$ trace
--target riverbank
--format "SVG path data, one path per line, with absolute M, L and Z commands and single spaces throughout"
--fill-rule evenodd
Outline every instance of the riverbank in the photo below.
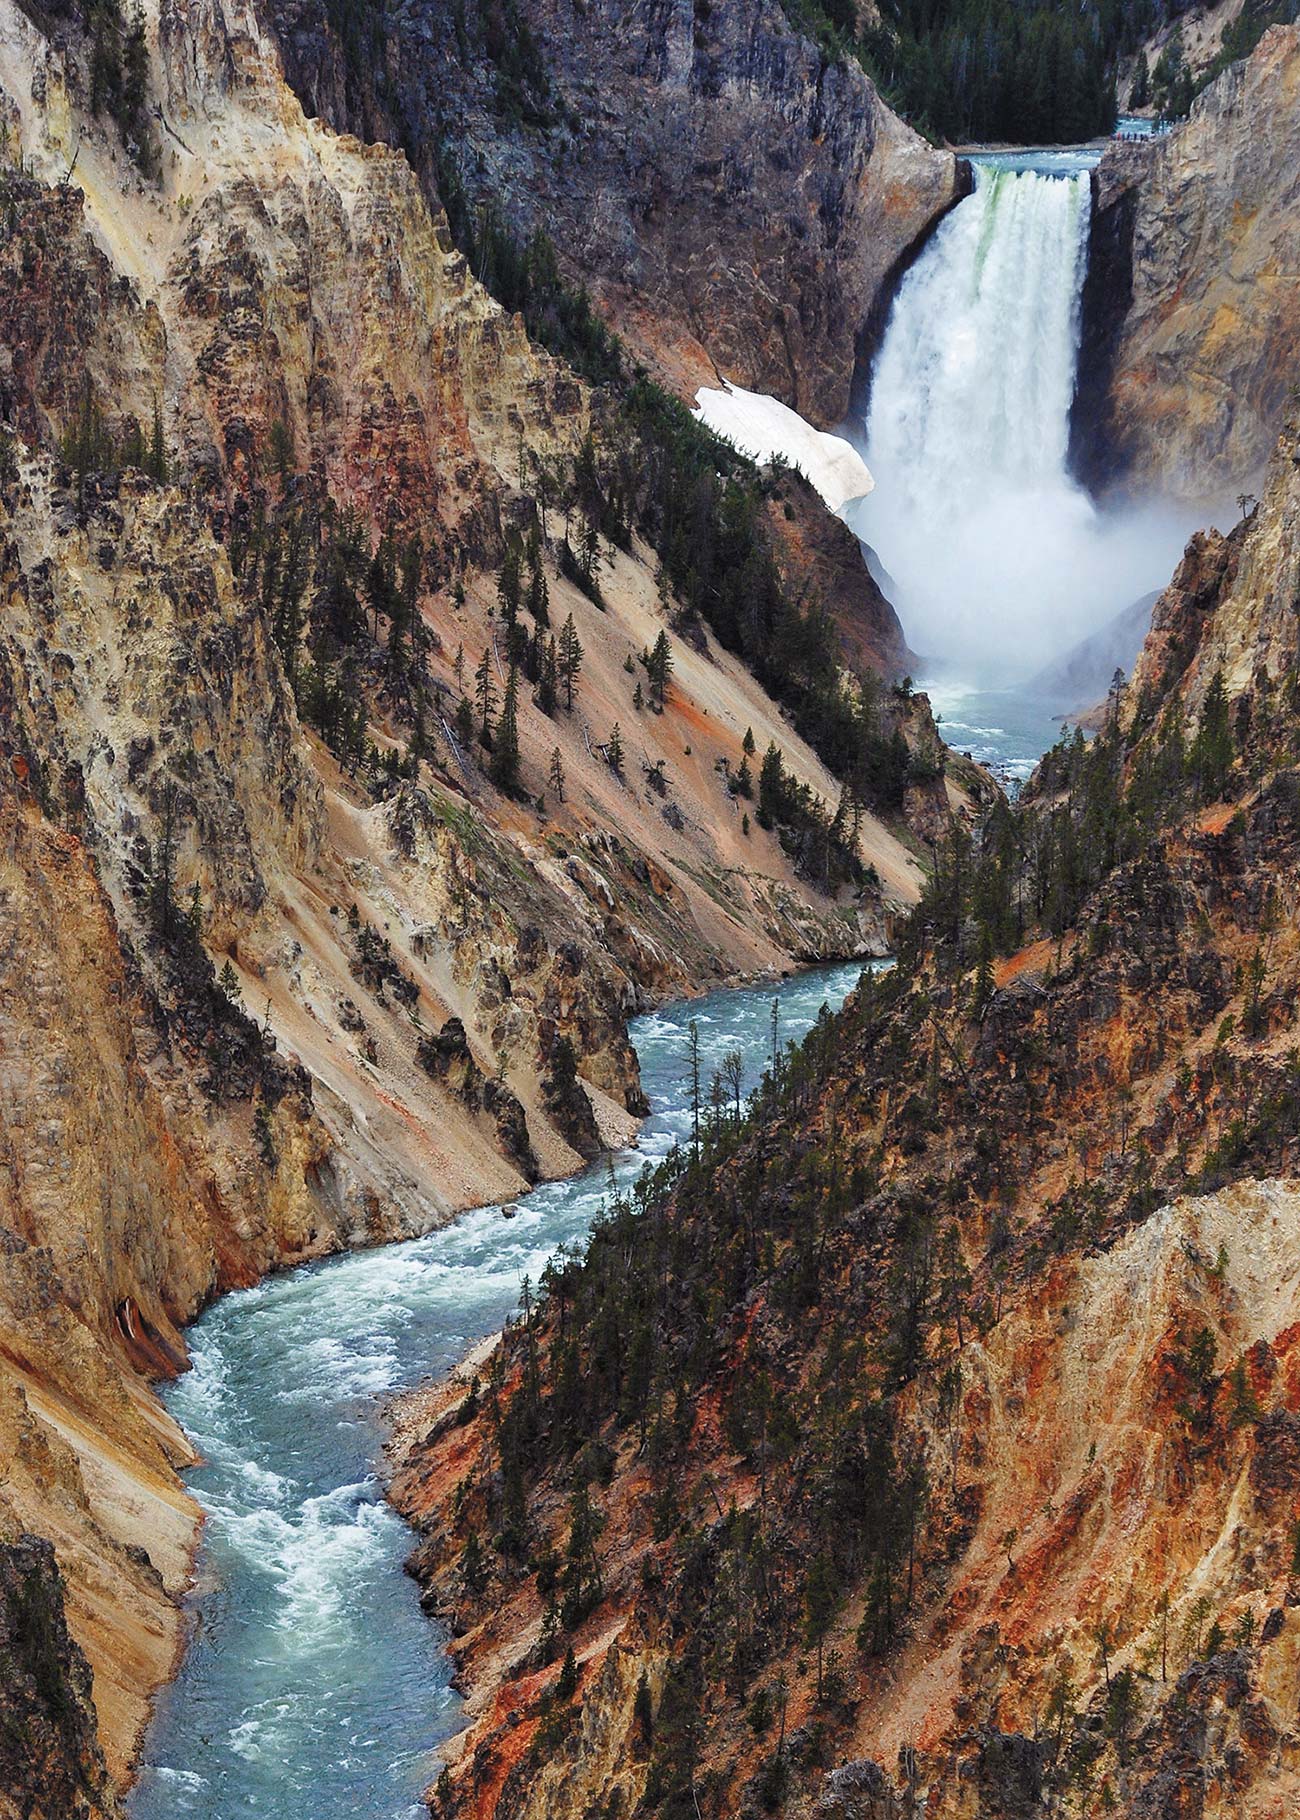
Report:
M 423 1615 L 414 1583 L 401 1571 L 414 1538 L 383 1496 L 384 1409 L 396 1391 L 423 1386 L 423 1411 L 441 1383 L 514 1312 L 524 1276 L 536 1280 L 558 1245 L 580 1243 L 612 1186 L 624 1186 L 687 1132 L 686 1045 L 695 1018 L 708 1070 L 739 1044 L 751 1085 L 770 1052 L 772 998 L 780 1001 L 779 1040 L 803 1033 L 825 999 L 838 1002 L 861 972 L 852 964 L 676 1003 L 637 1019 L 631 1027 L 652 1109 L 635 1145 L 522 1198 L 508 1219 L 498 1206 L 477 1209 L 424 1238 L 325 1260 L 232 1294 L 210 1308 L 189 1332 L 194 1369 L 165 1391 L 167 1407 L 203 1452 L 189 1484 L 208 1516 L 194 1605 L 198 1621 L 178 1679 L 160 1693 L 141 1778 L 129 1808 L 134 1820 L 211 1815 L 214 1803 L 265 1807 L 280 1820 L 326 1820 L 360 1812 L 421 1814 L 420 1796 L 436 1769 L 436 1751 L 459 1725 L 460 1702 L 440 1631 Z

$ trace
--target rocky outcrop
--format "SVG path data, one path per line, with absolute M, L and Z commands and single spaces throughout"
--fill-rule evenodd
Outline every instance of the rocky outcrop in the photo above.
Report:
M 297 716 L 263 615 L 238 596 L 225 561 L 197 515 L 174 493 L 131 473 L 61 489 L 45 466 L 31 463 L 13 483 L 0 559 L 6 626 L 5 659 L 17 673 L 18 723 L 41 753 L 43 783 L 50 809 L 89 834 L 124 897 L 141 903 L 155 882 L 153 840 L 159 820 L 168 821 L 171 867 L 205 901 L 208 937 L 216 949 L 228 949 L 266 905 L 268 857 L 302 868 L 319 861 L 324 837 L 324 799 L 298 732 Z
M 1300 328 L 1300 25 L 1271 28 L 1249 59 L 1228 69 L 1198 99 L 1187 122 L 1162 139 L 1108 146 L 1098 169 L 1072 450 L 1076 469 L 1096 489 L 1156 490 L 1190 500 L 1225 501 L 1241 489 L 1258 487 L 1293 383 L 1293 354 Z
M 767 509 L 772 545 L 783 577 L 794 590 L 809 589 L 834 619 L 848 663 L 861 674 L 871 673 L 892 681 L 902 676 L 914 661 L 895 610 L 868 571 L 860 543 L 844 521 L 826 512 L 808 482 L 798 473 L 785 474 L 768 499 Z
M 446 1084 L 466 1106 L 487 1115 L 494 1125 L 503 1154 L 516 1164 L 529 1182 L 537 1181 L 540 1171 L 529 1140 L 526 1115 L 518 1098 L 496 1077 L 485 1077 L 473 1057 L 462 1021 L 451 1017 L 435 1038 L 420 1039 L 416 1057 L 432 1076 Z
M 1198 533 L 1190 542 L 1182 564 L 1153 609 L 1151 630 L 1134 670 L 1128 701 L 1134 706 L 1142 695 L 1161 700 L 1176 688 L 1191 716 L 1198 717 L 1214 677 L 1221 676 L 1229 698 L 1269 694 L 1284 687 L 1298 656 L 1295 602 L 1300 591 L 1300 431 L 1293 416 L 1282 430 L 1261 503 L 1227 538 L 1216 532 Z
M 2 197 L 9 227 L 0 256 L 0 420 L 34 447 L 55 445 L 76 423 L 90 395 L 118 426 L 129 418 L 148 434 L 155 404 L 161 405 L 166 336 L 156 307 L 142 304 L 132 284 L 87 236 L 82 192 L 74 188 L 44 186 L 18 168 L 5 171 Z
M 388 8 L 369 42 L 342 44 L 317 0 L 278 0 L 273 9 L 290 79 L 309 110 L 341 126 L 401 142 L 433 186 L 442 145 L 475 206 L 487 205 L 523 236 L 540 227 L 552 237 L 565 272 L 588 286 L 636 356 L 688 396 L 719 373 L 746 388 L 775 395 L 824 428 L 847 414 L 857 338 L 897 262 L 957 194 L 957 161 L 928 146 L 886 107 L 854 59 L 833 62 L 791 28 L 776 0 L 723 0 L 715 6 L 579 4 L 571 0 L 525 0 L 504 20 L 491 5 L 451 13 L 424 5 Z
M 11 0 L 0 14 L 0 91 L 13 111 L 26 169 L 56 188 L 5 178 L 15 227 L 0 274 L 0 316 L 11 371 L 0 376 L 0 396 L 16 400 L 15 427 L 44 441 L 68 429 L 89 381 L 110 431 L 133 419 L 149 430 L 156 405 L 175 471 L 205 489 L 212 509 L 264 495 L 284 466 L 381 524 L 439 525 L 438 544 L 495 547 L 500 474 L 507 464 L 516 477 L 521 436 L 535 455 L 575 447 L 587 427 L 586 395 L 475 283 L 401 153 L 338 136 L 306 120 L 285 87 L 275 49 L 249 9 L 235 3 L 146 9 L 165 144 L 161 185 L 143 185 L 108 126 L 89 112 L 88 49 L 71 29 L 50 37 Z
M 9 1820 L 110 1820 L 117 1812 L 98 1742 L 87 1662 L 66 1629 L 59 1569 L 50 1542 L 22 1533 L 0 1539 L 0 1812 Z

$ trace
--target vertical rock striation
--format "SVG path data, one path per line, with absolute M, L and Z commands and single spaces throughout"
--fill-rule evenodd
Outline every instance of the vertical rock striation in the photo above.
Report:
M 1108 147 L 1096 174 L 1090 268 L 1084 302 L 1084 337 L 1071 452 L 1077 470 L 1090 486 L 1162 491 L 1191 500 L 1220 501 L 1259 483 L 1295 379 L 1294 349 L 1300 336 L 1300 24 L 1270 29 L 1249 59 L 1230 68 L 1197 100 L 1188 121 L 1163 138 Z
M 526 0 L 513 15 L 513 32 L 527 35 L 537 60 L 521 114 L 489 8 L 452 12 L 417 3 L 389 8 L 364 47 L 340 43 L 317 0 L 275 0 L 274 12 L 289 77 L 307 108 L 340 127 L 386 136 L 406 147 L 431 187 L 437 185 L 440 144 L 472 200 L 496 210 L 521 235 L 542 228 L 553 238 L 565 272 L 589 286 L 637 356 L 684 391 L 722 375 L 747 388 L 775 395 L 822 427 L 847 416 L 857 337 L 897 262 L 959 192 L 958 161 L 930 147 L 888 108 L 852 58 L 834 62 L 792 29 L 776 0 L 724 0 L 714 5 Z

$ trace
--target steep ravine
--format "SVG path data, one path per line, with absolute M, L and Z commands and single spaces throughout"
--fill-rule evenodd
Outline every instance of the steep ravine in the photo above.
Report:
M 481 1820 L 537 1820 L 558 1810 L 896 1820 L 919 1811 L 955 1820 L 1109 1811 L 1155 1820 L 1289 1815 L 1300 1798 L 1296 1333 L 1300 1332 L 1297 896 L 1300 892 L 1296 584 L 1297 432 L 1284 430 L 1258 510 L 1228 537 L 1197 536 L 1160 601 L 1137 673 L 1089 750 L 1064 744 L 1046 760 L 1014 816 L 999 808 L 975 849 L 952 843 L 890 974 L 864 987 L 787 1062 L 748 1127 L 714 1126 L 703 1160 L 685 1163 L 610 1226 L 506 1341 L 485 1388 L 450 1392 L 442 1419 L 409 1425 L 394 1493 L 424 1538 L 415 1563 L 433 1605 L 451 1615 L 471 1719 L 431 1811 Z
M 196 1368 L 167 1392 L 167 1406 L 200 1446 L 206 1462 L 188 1481 L 208 1514 L 196 1610 L 197 1636 L 177 1684 L 162 1697 L 130 1813 L 138 1820 L 246 1809 L 273 1812 L 278 1820 L 407 1813 L 435 1772 L 433 1749 L 459 1720 L 442 1633 L 419 1610 L 414 1584 L 400 1570 L 413 1539 L 379 1495 L 380 1398 L 452 1365 L 515 1311 L 523 1277 L 536 1284 L 557 1248 L 580 1244 L 614 1186 L 624 1188 L 689 1130 L 688 1024 L 696 1018 L 708 1069 L 737 1047 L 752 1082 L 770 1045 L 772 991 L 742 988 L 663 1008 L 632 1026 L 651 1112 L 635 1144 L 567 1182 L 544 1186 L 503 1212 L 493 1205 L 428 1238 L 314 1267 L 228 1298 L 205 1315 L 190 1337 Z M 783 1034 L 800 1036 L 825 1000 L 837 1005 L 859 970 L 807 973 L 774 988 Z
M 484 1198 L 511 1199 L 628 1133 L 642 1100 L 628 1018 L 665 998 L 812 959 L 879 951 L 922 880 L 912 828 L 861 818 L 865 892 L 823 890 L 745 810 L 731 786 L 745 752 L 778 743 L 791 779 L 834 807 L 839 783 L 743 665 L 703 629 L 678 639 L 680 604 L 657 586 L 658 555 L 638 536 L 599 552 L 605 611 L 560 572 L 554 514 L 539 556 L 557 628 L 571 615 L 585 654 L 573 713 L 520 706 L 521 793 L 509 798 L 450 731 L 464 673 L 496 650 L 505 541 L 539 516 L 524 473 L 573 459 L 596 422 L 592 392 L 479 287 L 403 157 L 309 121 L 283 78 L 273 37 L 237 2 L 142 9 L 159 164 L 142 173 L 109 112 L 94 113 L 81 15 L 0 2 L 0 135 L 4 143 L 0 403 L 0 956 L 0 1418 L 6 1597 L 49 1607 L 39 1650 L 14 1668 L 5 1725 L 34 1742 L 6 1792 L 29 1820 L 113 1811 L 156 1689 L 175 1669 L 197 1512 L 177 1477 L 194 1453 L 150 1387 L 184 1367 L 187 1324 L 215 1298 L 308 1259 L 430 1231 Z M 368 628 L 358 687 L 372 750 L 340 758 L 298 715 L 271 587 L 239 567 L 255 531 L 300 506 L 316 527 L 355 515 L 366 553 L 384 533 L 423 540 L 413 593 L 433 701 L 423 758 L 386 683 L 391 649 Z M 814 564 L 841 614 L 853 613 L 852 567 L 793 481 L 767 503 L 785 533 L 791 592 Z M 933 830 L 970 799 L 928 763 L 905 808 L 916 829 Z M 639 657 L 665 630 L 675 662 L 662 714 L 635 707 Z M 927 706 L 897 701 L 898 736 L 928 762 L 937 748 Z M 863 577 L 864 645 L 892 620 Z M 621 777 L 602 754 L 620 720 L 628 751 Z

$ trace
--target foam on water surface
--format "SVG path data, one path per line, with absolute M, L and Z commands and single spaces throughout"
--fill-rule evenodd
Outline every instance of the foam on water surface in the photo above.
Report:
M 411 1534 L 383 1500 L 374 1469 L 382 1440 L 377 1410 L 384 1394 L 444 1372 L 515 1309 L 524 1275 L 536 1279 L 560 1243 L 580 1243 L 614 1184 L 624 1186 L 689 1130 L 686 1082 L 688 1024 L 695 1016 L 706 1078 L 733 1046 L 742 1049 L 751 1086 L 769 1059 L 771 1000 L 778 998 L 781 1042 L 803 1035 L 824 1003 L 839 1004 L 861 971 L 854 965 L 801 976 L 774 988 L 734 991 L 654 1012 L 632 1026 L 652 1111 L 636 1145 L 569 1181 L 544 1185 L 519 1202 L 510 1222 L 497 1207 L 476 1210 L 442 1231 L 402 1245 L 333 1258 L 233 1294 L 207 1311 L 189 1335 L 194 1368 L 167 1391 L 168 1405 L 202 1451 L 205 1463 L 188 1477 L 207 1514 L 192 1644 L 178 1681 L 161 1695 L 131 1820 L 236 1820 L 419 1820 L 421 1791 L 437 1773 L 436 1745 L 454 1729 L 458 1708 L 439 1631 L 419 1611 L 415 1586 L 401 1571 Z

